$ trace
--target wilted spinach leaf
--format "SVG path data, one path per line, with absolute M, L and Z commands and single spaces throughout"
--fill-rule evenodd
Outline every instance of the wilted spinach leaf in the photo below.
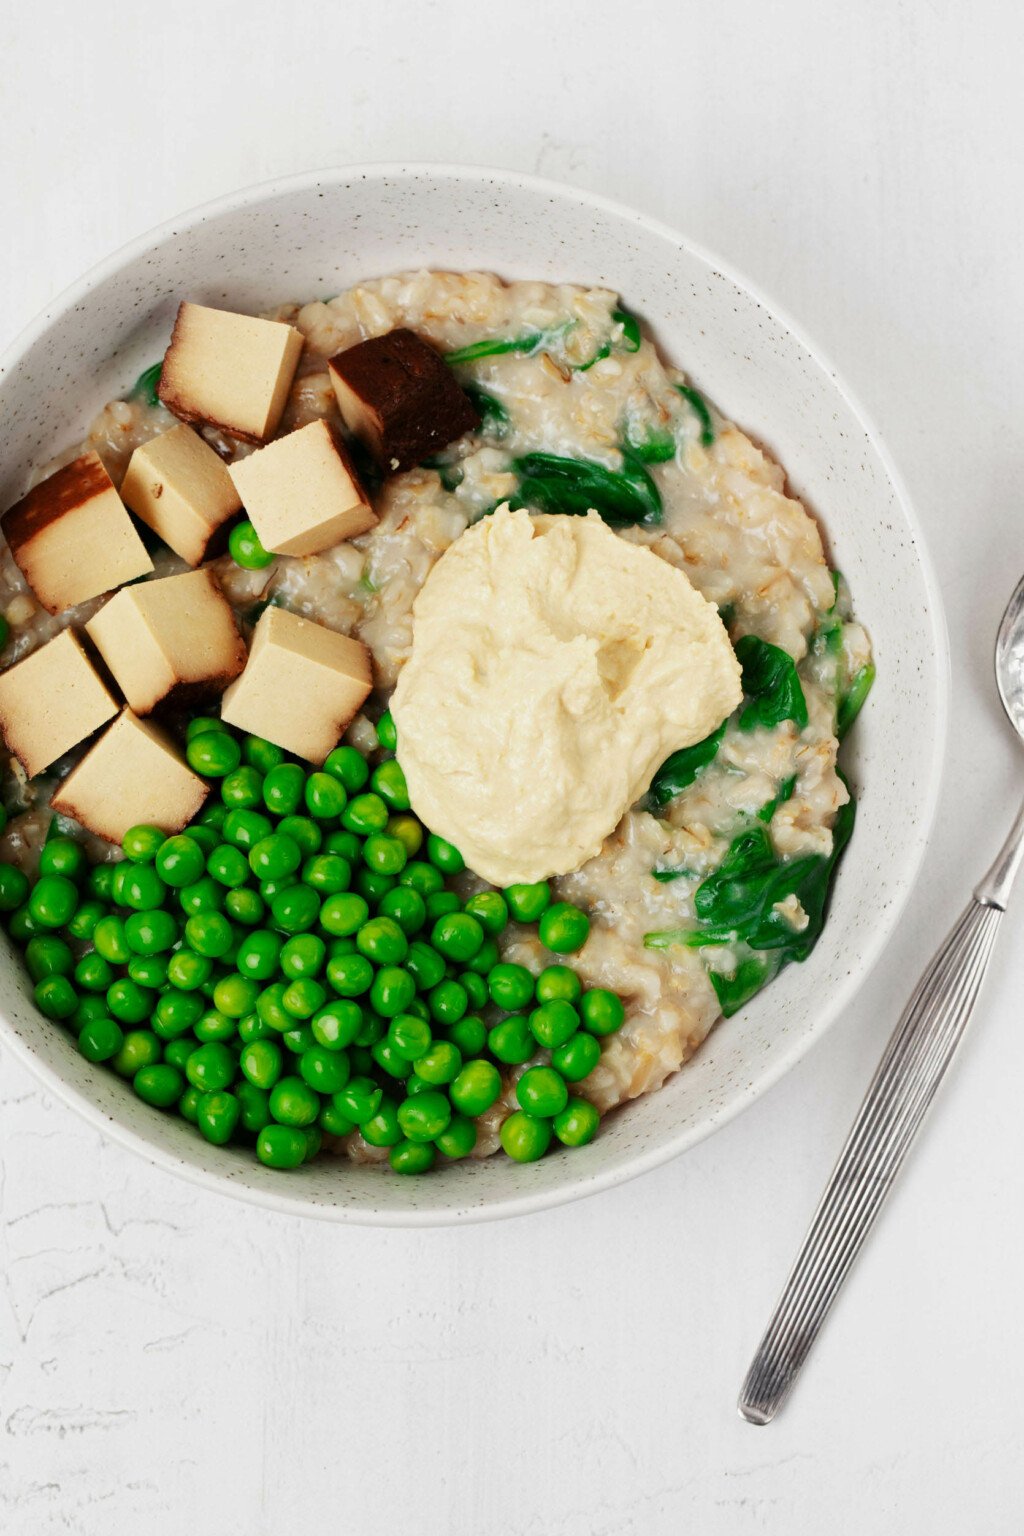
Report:
M 481 418 L 480 432 L 500 442 L 507 435 L 511 420 L 504 404 L 493 395 L 472 384 L 466 384 L 464 390 Z
M 750 730 L 758 726 L 771 727 L 791 718 L 802 729 L 808 722 L 807 706 L 794 661 L 786 651 L 751 634 L 741 638 L 734 648 L 742 669 L 742 684 L 747 701 L 740 713 L 739 722 L 741 730 Z
M 713 760 L 717 753 L 724 735 L 726 721 L 717 730 L 699 742 L 675 752 L 662 764 L 655 775 L 650 788 L 651 795 L 659 806 L 664 805 L 692 783 L 703 768 Z
M 774 977 L 780 967 L 774 957 L 750 957 L 741 961 L 732 976 L 713 971 L 708 973 L 721 1007 L 723 1016 L 727 1018 L 732 1016 Z
M 841 741 L 852 725 L 867 698 L 875 679 L 876 669 L 873 662 L 869 662 L 856 673 L 846 691 L 839 700 L 837 710 L 836 735 Z
M 691 406 L 697 416 L 700 423 L 700 441 L 703 446 L 708 447 L 714 444 L 715 438 L 715 433 L 711 415 L 702 395 L 696 390 L 688 386 L 676 384 L 675 388 Z
M 132 389 L 132 396 L 142 400 L 151 407 L 156 407 L 159 403 L 157 391 L 161 376 L 163 364 L 162 360 L 147 369 L 140 375 Z
M 605 521 L 614 526 L 661 523 L 662 503 L 658 488 L 641 462 L 628 451 L 622 451 L 623 465 L 619 472 L 590 461 L 567 458 L 545 453 L 530 453 L 513 461 L 511 468 L 520 478 L 519 496 L 512 502 L 513 507 L 529 506 L 546 513 L 584 516 L 589 509 L 596 509 Z

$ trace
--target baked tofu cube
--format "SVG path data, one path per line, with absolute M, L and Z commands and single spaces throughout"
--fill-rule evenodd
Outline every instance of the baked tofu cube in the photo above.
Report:
M 121 487 L 121 497 L 131 511 L 192 567 L 220 552 L 226 541 L 226 522 L 240 510 L 241 503 L 225 464 L 211 447 L 187 425 L 180 425 L 146 442 L 134 451 Z
M 437 350 L 408 329 L 398 329 L 379 337 L 369 339 L 335 355 L 329 362 L 329 371 L 342 417 L 350 431 L 364 442 L 384 472 L 406 470 L 479 425 L 479 415 Z
M 263 545 L 269 551 L 299 556 L 312 555 L 368 530 L 378 522 L 345 447 L 326 422 L 318 420 L 290 433 L 231 465 L 229 474 Z
M 218 693 L 241 672 L 246 662 L 246 648 L 229 606 L 208 568 L 134 585 L 114 595 L 86 625 L 86 629 L 132 709 L 139 715 L 147 715 L 160 705 L 189 703 L 209 693 Z
M 190 770 L 172 743 L 150 723 L 139 719 L 127 708 L 96 742 L 51 798 L 51 809 L 73 818 L 98 836 L 119 844 L 128 829 L 139 824 L 154 825 L 169 834 L 181 830 L 200 810 L 210 787 Z
M 242 730 L 263 737 L 315 764 L 322 763 L 371 691 L 370 656 L 364 644 L 273 606 L 264 611 L 256 626 L 245 671 L 223 694 L 221 718 Z
M 211 424 L 242 440 L 259 443 L 272 436 L 280 420 L 303 346 L 303 335 L 292 326 L 184 302 L 179 308 L 169 347 L 164 358 L 158 390 L 160 401 L 184 422 Z
M 38 484 L 4 514 L 0 523 L 12 554 L 39 603 L 53 615 L 152 571 L 154 566 L 97 453 L 89 451 Z
M 0 676 L 0 732 L 9 751 L 18 759 L 31 779 L 114 717 L 120 707 L 95 670 L 74 633 L 66 629 Z

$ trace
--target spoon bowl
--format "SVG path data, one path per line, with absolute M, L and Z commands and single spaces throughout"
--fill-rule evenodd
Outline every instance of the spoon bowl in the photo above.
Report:
M 1024 578 L 1022 578 L 1010 598 L 998 629 L 995 650 L 995 677 L 1000 698 L 1007 715 L 1018 735 L 1024 738 Z

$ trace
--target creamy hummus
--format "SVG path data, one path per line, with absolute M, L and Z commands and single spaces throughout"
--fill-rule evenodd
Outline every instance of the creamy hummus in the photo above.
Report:
M 627 544 L 592 511 L 587 517 L 535 516 L 503 506 L 468 529 L 433 566 L 414 604 L 412 654 L 400 674 L 392 705 L 412 806 L 428 827 L 457 846 L 474 872 L 496 885 L 530 882 L 575 869 L 595 855 L 669 753 L 705 738 L 735 709 L 741 700 L 740 669 L 717 609 L 692 586 L 683 572 L 644 547 Z

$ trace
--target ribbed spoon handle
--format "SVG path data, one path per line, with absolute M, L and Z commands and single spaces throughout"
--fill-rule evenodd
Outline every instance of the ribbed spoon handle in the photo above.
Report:
M 897 1174 L 961 1040 L 975 1004 L 999 928 L 1008 880 L 994 898 L 983 884 L 930 963 L 896 1027 L 828 1183 L 805 1240 L 749 1370 L 738 1402 L 741 1415 L 753 1424 L 768 1424 L 785 1400 Z

